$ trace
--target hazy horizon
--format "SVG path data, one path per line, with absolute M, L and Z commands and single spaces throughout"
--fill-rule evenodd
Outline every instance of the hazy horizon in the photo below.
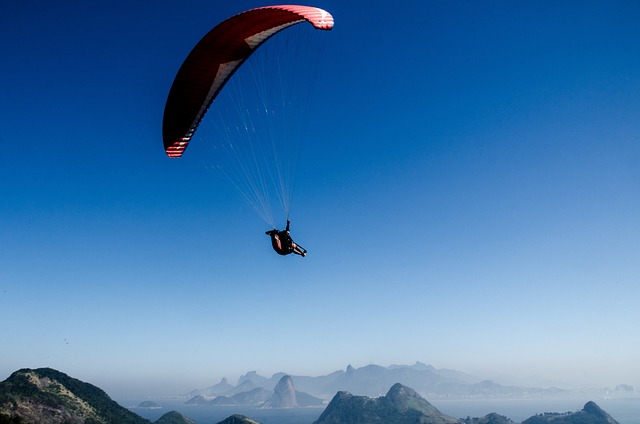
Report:
M 280 257 L 271 248 L 266 225 L 223 178 L 202 168 L 200 152 L 216 139 L 204 136 L 216 120 L 203 123 L 182 159 L 168 159 L 163 147 L 162 122 L 167 95 L 181 63 L 198 40 L 219 22 L 241 11 L 267 4 L 261 0 L 210 1 L 110 0 L 56 2 L 7 0 L 0 2 L 0 143 L 0 243 L 0 377 L 22 368 L 50 367 L 105 389 L 109 394 L 188 391 L 255 370 L 261 374 L 323 375 L 348 366 L 424 363 L 480 376 L 510 375 L 577 385 L 640 385 L 640 260 L 640 3 L 625 1 L 558 2 L 552 1 L 314 1 L 335 16 L 335 28 L 323 34 L 323 51 L 309 107 L 290 216 L 292 237 L 309 251 L 307 257 Z M 315 55 L 315 50 L 303 50 L 302 59 Z
M 95 385 L 104 390 L 112 397 L 117 400 L 186 396 L 190 391 L 205 389 L 219 383 L 226 378 L 229 384 L 237 386 L 240 378 L 245 377 L 250 373 L 254 372 L 260 376 L 268 379 L 277 374 L 282 373 L 295 377 L 318 377 L 328 375 L 334 372 L 345 371 L 349 365 L 357 369 L 372 365 L 388 368 L 394 366 L 412 366 L 414 363 L 407 363 L 381 364 L 373 363 L 358 365 L 351 364 L 324 372 L 312 373 L 302 371 L 298 372 L 291 372 L 284 369 L 272 372 L 262 372 L 258 370 L 249 368 L 240 374 L 220 373 L 210 379 L 202 376 L 193 377 L 193 369 L 182 378 L 178 376 L 164 376 L 160 373 L 141 381 L 139 377 L 135 378 L 118 377 L 118 374 L 107 377 L 99 377 L 93 380 L 70 374 L 64 370 L 58 370 L 88 383 Z M 612 389 L 618 385 L 625 384 L 634 386 L 636 391 L 640 391 L 640 384 L 634 382 L 634 377 L 617 380 L 609 375 L 605 381 L 555 378 L 548 374 L 509 374 L 497 371 L 472 372 L 452 367 L 433 367 L 437 369 L 457 371 L 482 380 L 490 380 L 505 386 L 510 386 L 532 388 L 558 388 L 570 391 Z M 426 365 L 434 365 L 421 361 L 416 361 Z M 0 379 L 5 380 L 9 374 Z

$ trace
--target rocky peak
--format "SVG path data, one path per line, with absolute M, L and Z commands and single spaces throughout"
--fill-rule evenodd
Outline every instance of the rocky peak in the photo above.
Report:
M 314 424 L 363 424 L 389 422 L 397 424 L 405 424 L 421 422 L 435 424 L 453 424 L 459 422 L 454 418 L 443 414 L 421 397 L 413 389 L 396 383 L 388 392 L 386 396 L 375 398 L 371 398 L 364 396 L 355 396 L 347 392 L 338 392 L 318 419 Z
M 416 391 L 399 383 L 396 383 L 391 387 L 386 396 L 388 399 L 395 401 L 402 401 L 411 398 L 420 398 Z
M 396 410 L 405 412 L 409 410 L 415 410 L 427 415 L 443 415 L 440 411 L 423 398 L 413 389 L 396 382 L 390 389 L 385 397 Z
M 288 375 L 284 375 L 279 381 L 274 389 L 274 392 L 272 397 L 266 406 L 273 408 L 292 408 L 298 406 L 294 384 L 292 378 Z

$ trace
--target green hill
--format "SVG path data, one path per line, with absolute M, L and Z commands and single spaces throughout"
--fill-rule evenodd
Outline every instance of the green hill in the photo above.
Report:
M 175 411 L 172 411 L 165 414 L 153 423 L 156 424 L 197 424 L 192 420 Z
M 314 424 L 417 424 L 456 424 L 458 420 L 442 413 L 420 396 L 412 389 L 400 384 L 395 384 L 384 397 L 372 398 L 364 396 L 355 396 L 346 392 L 338 392 L 316 422 Z
M 616 420 L 603 410 L 595 403 L 591 401 L 586 403 L 583 409 L 575 412 L 557 413 L 545 413 L 534 416 L 522 422 L 522 424 L 618 424 Z
M 258 422 L 246 417 L 246 416 L 235 414 L 220 422 L 217 424 L 259 424 Z
M 92 385 L 70 377 L 64 373 L 48 368 L 39 369 L 22 369 L 13 373 L 8 379 L 0 383 L 0 423 L 43 424 L 83 423 L 88 424 L 149 424 L 150 422 L 122 407 L 114 401 L 102 390 Z

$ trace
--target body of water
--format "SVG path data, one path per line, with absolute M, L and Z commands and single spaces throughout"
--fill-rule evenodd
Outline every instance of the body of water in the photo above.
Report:
M 640 398 L 630 399 L 578 399 L 574 399 L 480 400 L 435 400 L 430 402 L 443 413 L 457 418 L 476 417 L 481 417 L 493 412 L 503 415 L 518 423 L 536 414 L 544 412 L 564 412 L 581 410 L 588 401 L 592 400 L 621 424 L 640 424 Z M 261 409 L 249 407 L 233 406 L 195 406 L 185 405 L 183 400 L 154 400 L 163 407 L 156 409 L 150 409 L 133 407 L 129 405 L 129 409 L 141 416 L 152 421 L 156 420 L 169 411 L 174 410 L 194 420 L 198 424 L 215 424 L 234 414 L 242 414 L 263 424 L 311 424 L 316 421 L 324 410 L 325 407 L 281 409 Z M 138 405 L 142 400 L 130 404 Z
M 317 420 L 324 410 L 324 407 L 275 409 L 265 409 L 243 406 L 196 406 L 184 405 L 184 401 L 179 402 L 171 401 L 156 401 L 156 403 L 161 404 L 162 408 L 158 409 L 138 408 L 128 408 L 132 411 L 139 415 L 152 421 L 156 420 L 169 411 L 174 410 L 192 419 L 198 424 L 216 424 L 221 421 L 234 414 L 240 414 L 246 416 L 263 424 L 310 424 Z

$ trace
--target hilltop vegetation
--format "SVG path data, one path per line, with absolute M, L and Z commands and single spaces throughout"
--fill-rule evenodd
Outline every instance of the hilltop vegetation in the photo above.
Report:
M 6 380 L 0 384 L 0 413 L 7 419 L 17 422 L 47 424 L 70 423 L 81 422 L 87 424 L 146 424 L 150 422 L 142 418 L 117 404 L 102 390 L 92 385 L 70 377 L 63 373 L 49 368 L 42 368 L 37 370 L 23 369 L 15 372 Z
M 103 391 L 97 387 L 68 376 L 61 372 L 48 368 L 22 369 L 15 372 L 6 380 L 0 383 L 0 424 L 152 424 L 149 420 L 143 418 L 116 403 Z M 195 424 L 195 422 L 174 411 L 161 416 L 154 424 Z

